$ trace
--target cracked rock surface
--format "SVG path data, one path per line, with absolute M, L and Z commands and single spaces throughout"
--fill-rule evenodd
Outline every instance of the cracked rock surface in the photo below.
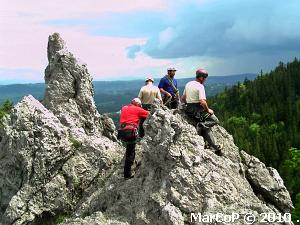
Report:
M 200 213 L 204 215 L 220 213 L 227 215 L 238 213 L 241 218 L 237 219 L 234 224 L 246 224 L 241 217 L 248 213 L 258 216 L 262 213 L 288 213 L 293 207 L 289 194 L 281 178 L 275 169 L 267 167 L 256 158 L 237 148 L 231 135 L 221 126 L 214 126 L 213 132 L 217 140 L 224 145 L 224 156 L 217 156 L 211 149 L 205 149 L 203 138 L 197 134 L 196 130 L 179 111 L 156 107 L 144 124 L 146 136 L 136 146 L 136 160 L 133 170 L 135 174 L 133 179 L 123 180 L 123 157 L 125 150 L 121 144 L 115 141 L 115 128 L 110 119 L 98 113 L 93 98 L 92 80 L 86 69 L 66 48 L 64 42 L 57 33 L 49 36 L 48 51 L 49 64 L 45 73 L 46 86 L 45 98 L 41 103 L 30 95 L 23 98 L 3 121 L 4 126 L 0 128 L 0 225 L 50 225 L 54 224 L 75 225 L 174 225 L 197 224 L 225 224 L 214 221 L 207 223 L 191 221 L 191 213 Z M 293 223 L 274 222 L 275 225 Z

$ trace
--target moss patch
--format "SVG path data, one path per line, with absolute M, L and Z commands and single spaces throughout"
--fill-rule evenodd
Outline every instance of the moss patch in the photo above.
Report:
M 82 143 L 74 138 L 72 137 L 69 139 L 72 144 L 72 146 L 76 149 L 80 148 L 82 145 Z

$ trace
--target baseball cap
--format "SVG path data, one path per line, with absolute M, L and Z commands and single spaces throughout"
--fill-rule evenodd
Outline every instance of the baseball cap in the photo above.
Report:
M 166 70 L 169 71 L 177 71 L 175 67 L 170 67 Z
M 153 82 L 154 82 L 154 79 L 152 77 L 148 77 L 145 79 L 145 83 L 146 82 L 150 80 Z
M 207 77 L 208 76 L 208 72 L 206 70 L 202 69 L 198 69 L 197 71 L 196 69 L 196 77 L 199 76 Z
M 139 104 L 140 106 L 141 104 L 141 100 L 140 99 L 136 97 L 137 98 L 135 98 L 130 102 L 135 102 Z

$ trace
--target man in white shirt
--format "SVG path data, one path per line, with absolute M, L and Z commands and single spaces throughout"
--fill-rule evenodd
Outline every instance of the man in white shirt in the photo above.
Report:
M 222 155 L 222 146 L 216 143 L 214 138 L 211 132 L 211 127 L 219 123 L 218 118 L 214 115 L 214 111 L 208 107 L 206 100 L 205 88 L 203 84 L 208 76 L 208 73 L 203 69 L 198 69 L 196 72 L 196 79 L 187 83 L 182 97 L 182 101 L 187 103 L 186 114 L 197 121 L 197 126 L 202 129 L 202 134 L 204 138 L 209 144 L 212 147 L 216 150 L 216 154 Z

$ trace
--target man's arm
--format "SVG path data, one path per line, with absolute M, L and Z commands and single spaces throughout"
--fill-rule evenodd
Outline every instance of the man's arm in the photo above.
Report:
M 170 97 L 173 96 L 168 92 L 163 89 L 164 88 L 159 88 L 161 92 L 162 93 Z
M 142 98 L 143 94 L 142 89 L 144 88 L 141 88 L 138 95 L 138 99 L 139 97 L 142 101 L 143 102 Z
M 205 99 L 201 99 L 200 101 L 200 105 L 204 108 L 204 110 L 210 114 L 214 114 L 214 111 L 208 107 L 208 105 Z
M 160 90 L 157 88 L 157 91 L 156 98 L 158 98 L 162 104 L 162 101 L 163 103 Z
M 163 93 L 163 94 L 168 96 L 171 97 L 171 94 L 168 92 L 164 90 L 165 82 L 164 78 L 163 77 L 160 81 L 160 82 L 158 86 L 158 87 L 161 93 Z
M 204 109 L 204 110 L 210 114 L 214 114 L 214 111 L 208 107 L 208 105 L 206 101 L 206 97 L 205 90 L 203 85 L 202 84 L 199 90 L 199 98 L 200 104 Z
M 180 99 L 179 89 L 176 93 L 176 97 L 177 97 L 179 101 Z
M 184 89 L 183 96 L 182 94 L 181 101 L 184 103 L 186 103 L 186 89 Z
M 177 92 L 175 94 L 178 100 L 180 101 L 180 96 L 179 89 L 177 87 L 177 81 L 175 78 L 173 83 L 175 87 L 177 90 Z
M 139 117 L 142 118 L 147 118 L 149 116 L 149 112 L 148 111 L 143 109 L 144 108 L 140 108 L 139 111 Z
M 186 103 L 186 95 L 184 95 L 186 94 L 182 95 L 181 100 L 183 103 Z

